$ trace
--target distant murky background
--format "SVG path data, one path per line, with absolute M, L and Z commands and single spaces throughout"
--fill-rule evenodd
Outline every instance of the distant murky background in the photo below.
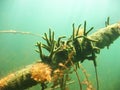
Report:
M 89 28 L 93 26 L 94 26 L 94 30 L 91 32 L 94 32 L 100 28 L 105 27 L 104 23 L 107 17 L 110 16 L 110 23 L 112 24 L 120 21 L 120 1 L 118 0 L 0 0 L 0 30 L 12 30 L 28 32 L 37 33 L 43 35 L 43 33 L 48 32 L 48 28 L 51 28 L 54 32 L 55 30 L 55 35 L 56 37 L 65 35 L 69 37 L 72 33 L 72 25 L 74 22 L 76 26 L 82 23 L 82 25 L 85 20 L 87 21 L 87 27 Z M 10 73 L 20 69 L 25 66 L 34 62 L 40 59 L 39 54 L 35 52 L 35 49 L 38 49 L 33 45 L 35 45 L 37 41 L 41 41 L 42 39 L 41 37 L 26 35 L 2 33 L 1 35 L 0 33 L 0 78 Z M 120 88 L 120 38 L 118 38 L 110 47 L 109 49 L 103 49 L 100 54 L 97 58 L 97 62 L 98 66 L 97 66 L 99 78 L 100 88 L 100 90 L 119 90 Z M 90 78 L 95 88 L 96 84 L 94 68 L 92 62 L 90 62 L 86 60 L 83 64 L 86 69 L 90 75 Z M 75 75 L 76 74 L 72 74 L 72 79 L 76 80 L 74 84 L 71 84 L 70 90 L 79 90 L 79 87 L 77 79 Z M 40 90 L 40 86 L 39 85 L 33 87 L 28 90 Z

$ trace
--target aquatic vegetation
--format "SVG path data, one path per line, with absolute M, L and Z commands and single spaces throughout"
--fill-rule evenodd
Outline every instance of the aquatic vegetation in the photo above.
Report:
M 98 78 L 97 69 L 96 59 L 97 55 L 95 55 L 100 53 L 100 49 L 104 48 L 106 46 L 108 47 L 113 41 L 119 37 L 120 33 L 120 24 L 118 23 L 111 25 L 109 25 L 109 17 L 108 17 L 106 22 L 105 23 L 106 27 L 101 29 L 94 33 L 90 35 L 88 35 L 91 30 L 93 30 L 93 27 L 87 30 L 86 24 L 86 20 L 83 25 L 83 27 L 80 23 L 76 30 L 75 24 L 72 25 L 73 29 L 72 35 L 69 37 L 61 36 L 56 39 L 55 38 L 55 33 L 50 29 L 49 28 L 49 33 L 44 33 L 44 36 L 42 37 L 45 42 L 46 43 L 41 42 L 37 42 L 36 45 L 37 49 L 36 52 L 38 52 L 40 56 L 40 61 L 36 62 L 36 63 L 24 68 L 25 69 L 21 70 L 9 75 L 6 77 L 0 80 L 0 89 L 5 90 L 14 90 L 18 89 L 19 90 L 28 88 L 39 83 L 41 85 L 41 89 L 44 90 L 49 87 L 51 90 L 55 90 L 56 88 L 60 88 L 60 90 L 69 90 L 68 84 L 74 83 L 75 82 L 71 81 L 70 75 L 75 72 L 77 78 L 79 83 L 80 88 L 78 89 L 83 90 L 83 86 L 86 85 L 85 90 L 95 90 L 94 85 L 92 85 L 92 83 L 89 79 L 88 74 L 86 70 L 82 65 L 82 63 L 86 60 L 92 61 L 95 68 L 96 78 L 97 90 L 99 90 L 99 82 Z M 27 32 L 7 31 L 0 31 L 0 33 L 12 33 L 36 35 L 37 34 L 32 34 Z M 78 69 L 84 76 L 84 78 L 81 78 L 81 74 L 78 73 Z M 10 76 L 9 80 L 8 78 Z M 47 50 L 47 55 L 46 53 Z

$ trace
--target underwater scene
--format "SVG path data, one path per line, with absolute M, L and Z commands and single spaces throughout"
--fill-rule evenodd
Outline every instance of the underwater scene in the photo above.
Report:
M 120 90 L 120 37 L 119 39 L 120 31 L 120 0 L 0 0 L 0 90 Z

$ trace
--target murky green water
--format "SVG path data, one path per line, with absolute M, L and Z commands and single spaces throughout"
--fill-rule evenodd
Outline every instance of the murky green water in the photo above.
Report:
M 110 16 L 110 23 L 112 24 L 120 21 L 120 10 L 119 12 L 120 5 L 120 1 L 118 0 L 0 0 L 0 30 L 9 30 L 14 29 L 12 30 L 20 31 L 36 33 L 43 35 L 44 32 L 48 32 L 48 28 L 51 28 L 55 33 L 56 37 L 59 36 L 64 36 L 62 35 L 70 36 L 72 33 L 72 24 L 75 23 L 77 27 L 80 23 L 83 23 L 85 19 L 87 22 L 87 27 L 89 28 L 93 26 L 95 27 L 93 32 L 94 32 L 100 28 L 105 27 L 104 23 L 107 17 Z M 36 47 L 33 45 L 35 45 L 37 41 L 41 41 L 42 40 L 40 37 L 27 35 L 11 34 L 3 33 L 5 34 L 0 34 L 0 77 L 2 77 L 21 68 L 38 60 L 39 59 L 39 55 L 35 51 Z M 100 90 L 119 90 L 120 88 L 120 79 L 119 81 L 120 75 L 120 64 L 120 54 L 120 38 L 118 38 L 110 47 L 109 49 L 103 49 L 100 54 L 97 58 L 99 81 L 100 85 Z M 92 62 L 86 61 L 83 64 L 86 69 L 90 75 L 90 78 L 95 87 L 96 85 L 94 69 Z M 71 84 L 70 89 L 71 90 L 79 90 L 79 87 L 77 79 L 75 75 L 71 75 L 73 79 L 76 80 L 74 84 Z M 28 90 L 40 90 L 40 86 L 38 85 Z

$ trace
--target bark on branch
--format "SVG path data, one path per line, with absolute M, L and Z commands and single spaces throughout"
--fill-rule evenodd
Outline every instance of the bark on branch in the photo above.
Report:
M 101 49 L 105 47 L 106 45 L 108 47 L 112 42 L 113 44 L 113 41 L 117 39 L 120 35 L 120 23 L 117 23 L 113 24 L 101 29 L 89 36 L 91 39 L 97 40 L 97 42 L 94 42 L 95 46 L 101 48 Z

